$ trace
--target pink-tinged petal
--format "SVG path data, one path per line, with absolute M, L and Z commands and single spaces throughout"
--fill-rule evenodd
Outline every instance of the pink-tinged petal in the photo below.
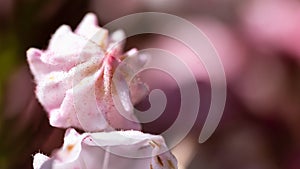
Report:
M 55 126 L 53 127 L 67 128 L 71 126 L 78 128 L 82 128 L 81 125 L 78 120 L 76 113 L 74 104 L 72 90 L 71 92 L 70 90 L 66 92 L 66 96 L 60 108 L 56 109 L 52 109 L 54 110 L 50 111 L 49 116 L 50 125 Z
M 27 53 L 27 60 L 29 64 L 30 69 L 32 73 L 33 74 L 36 81 L 39 81 L 43 76 L 51 71 L 51 70 L 50 66 L 42 62 L 40 58 L 43 52 L 41 50 L 33 48 L 29 48 L 31 49 L 28 49 L 26 55 Z
M 147 89 L 143 83 L 138 80 L 129 81 L 128 76 L 133 72 L 144 65 L 142 57 L 138 57 L 136 49 L 130 51 L 130 52 L 123 54 L 123 43 L 119 43 L 125 36 L 122 31 L 117 31 L 109 38 L 105 37 L 102 31 L 108 32 L 97 26 L 97 22 L 96 17 L 92 14 L 88 14 L 79 25 L 74 34 L 69 26 L 64 25 L 59 28 L 51 38 L 48 49 L 44 51 L 37 50 L 32 48 L 27 51 L 28 62 L 35 78 L 37 98 L 49 114 L 50 124 L 54 126 L 63 128 L 74 127 L 87 131 L 95 132 L 102 131 L 110 131 L 114 129 L 133 129 L 140 130 L 141 126 L 137 122 L 137 120 L 134 115 L 131 100 L 135 103 L 144 97 Z M 122 71 L 119 76 L 117 84 L 113 84 L 112 79 L 115 71 L 120 64 L 128 58 L 132 57 L 135 56 L 132 63 L 124 64 Z M 120 98 L 115 102 L 113 97 Z M 94 37 L 98 38 L 95 42 Z M 103 43 L 102 47 L 99 43 Z M 133 83 L 133 87 L 129 86 Z M 108 45 L 111 48 L 107 49 Z
M 100 131 L 105 129 L 109 127 L 107 124 L 105 119 L 102 113 L 98 108 L 96 100 L 95 91 L 95 82 L 97 78 L 95 74 L 90 75 L 83 73 L 88 70 L 82 70 L 76 77 L 77 80 L 73 80 L 73 87 L 67 90 L 61 105 L 54 110 L 49 113 L 50 124 L 56 127 L 60 127 L 67 128 L 72 126 L 88 131 Z M 78 67 L 76 71 L 81 70 Z M 97 72 L 101 72 L 101 68 L 100 70 Z M 80 82 L 75 82 L 78 80 Z
M 50 111 L 59 107 L 65 96 L 65 91 L 69 88 L 71 87 L 72 80 L 72 76 L 66 72 L 51 72 L 42 78 L 36 88 L 36 95 L 41 104 L 45 106 L 43 107 L 48 111 Z
M 78 65 L 74 67 L 67 72 L 62 71 L 58 72 L 53 71 L 44 76 L 38 83 L 37 85 L 36 92 L 37 97 L 46 110 L 49 112 L 54 109 L 58 109 L 61 105 L 64 98 L 66 94 L 66 91 L 72 88 L 82 81 L 81 80 L 94 74 L 91 74 L 98 69 L 100 65 L 101 61 L 97 56 L 92 58 L 88 61 Z
M 86 15 L 78 26 L 75 31 L 75 33 L 87 39 L 88 40 L 92 41 L 103 48 L 104 49 L 107 47 L 108 43 L 108 31 L 105 29 L 99 27 L 98 24 L 97 18 L 94 13 L 90 13 Z
M 68 129 L 66 133 L 63 146 L 58 150 L 54 154 L 51 158 L 53 161 L 53 165 L 52 169 L 70 169 L 77 168 L 100 169 L 98 168 L 108 169 L 112 168 L 117 169 L 129 168 L 134 169 L 145 169 L 149 168 L 158 169 L 177 169 L 177 163 L 176 159 L 169 151 L 162 137 L 157 135 L 145 134 L 138 131 L 115 131 L 111 132 L 89 133 L 78 134 L 74 129 Z M 37 162 L 37 159 L 33 160 Z
M 140 124 L 137 123 L 137 120 L 133 114 L 133 108 L 130 99 L 128 86 L 124 78 L 121 74 L 114 74 L 113 72 L 115 68 L 119 65 L 119 61 L 118 61 L 113 57 L 108 56 L 103 62 L 103 73 L 98 79 L 96 86 L 97 86 L 96 90 L 96 94 L 99 108 L 104 114 L 108 122 L 113 128 L 120 129 L 126 129 L 124 130 L 131 129 L 140 130 L 141 128 Z M 112 81 L 114 75 L 117 79 Z
M 148 86 L 144 83 L 142 81 L 138 73 L 145 65 L 148 61 L 149 60 L 149 56 L 144 54 L 138 54 L 138 53 L 137 49 L 131 49 L 131 50 L 125 53 L 125 58 L 120 64 L 117 69 L 115 74 L 118 73 L 122 74 L 126 81 L 129 86 L 130 94 L 130 98 L 132 103 L 135 104 L 142 100 L 144 98 L 149 94 L 149 90 Z
M 76 35 L 76 34 L 72 33 L 71 29 L 67 26 L 63 25 L 58 29 L 52 37 L 48 49 L 45 51 L 41 51 L 37 49 L 31 48 L 27 51 L 27 57 L 30 68 L 34 76 L 36 81 L 40 80 L 43 76 L 53 71 L 67 71 L 78 64 L 84 62 L 88 60 L 92 57 L 96 56 L 100 59 L 104 57 L 103 51 L 95 44 L 89 41 L 82 37 Z
M 127 129 L 141 130 L 141 126 L 138 122 L 137 118 L 134 116 L 133 111 L 133 106 L 131 102 L 130 97 L 128 86 L 125 80 L 121 75 L 118 79 L 121 81 L 116 80 L 114 83 L 115 86 L 118 86 L 116 90 L 113 90 L 113 95 L 111 96 L 115 99 L 111 102 L 114 103 L 110 105 L 111 109 L 110 108 L 111 111 L 106 114 L 106 117 L 110 124 L 115 128 L 129 130 Z M 126 128 L 125 128 L 121 126 L 126 126 Z
M 93 131 L 112 130 L 112 128 L 108 125 L 107 120 L 105 117 L 104 112 L 105 111 L 101 110 L 97 102 L 95 94 L 95 82 L 97 78 L 96 79 L 93 75 L 91 77 L 83 79 L 81 82 L 72 89 L 71 90 L 67 96 L 73 98 L 73 102 L 70 102 L 69 105 L 65 106 L 66 110 L 68 107 L 73 106 L 74 110 L 73 114 L 75 114 L 81 127 L 80 128 L 86 131 Z M 63 106 L 61 112 L 65 112 L 66 111 Z
M 116 95 L 121 98 L 123 104 L 115 105 L 118 103 L 113 101 L 112 97 L 114 92 L 111 92 L 111 83 L 110 79 L 111 74 L 108 72 L 106 73 L 102 72 L 110 66 L 106 59 L 105 60 L 100 69 L 92 75 L 86 74 L 83 71 L 90 72 L 86 70 L 79 71 L 82 72 L 76 78 L 80 82 L 73 81 L 73 88 L 63 86 L 63 82 L 59 83 L 50 84 L 41 91 L 45 96 L 41 100 L 47 103 L 55 102 L 54 103 L 63 101 L 61 105 L 48 105 L 57 108 L 55 109 L 50 109 L 49 117 L 51 126 L 67 128 L 72 126 L 87 131 L 93 131 L 112 130 L 113 128 L 132 129 L 140 130 L 140 125 L 136 122 L 137 120 L 133 115 L 133 110 L 131 106 L 127 84 L 124 79 L 118 79 L 122 82 L 117 86 L 125 86 L 120 88 L 122 92 Z M 59 96 L 55 95 L 50 97 L 45 94 L 50 91 L 55 94 L 55 91 L 66 90 L 67 87 L 68 89 L 65 95 Z M 65 73 L 65 79 L 72 77 L 73 68 L 69 73 Z M 38 98 L 42 97 L 37 92 Z M 124 112 L 124 114 L 120 114 L 120 110 Z M 97 69 L 92 67 L 93 63 L 90 67 L 92 69 Z M 127 119 L 121 115 L 127 116 Z M 77 71 L 81 69 L 77 67 Z M 67 82 L 73 80 L 65 80 Z M 120 108 L 116 110 L 116 106 Z M 50 76 L 54 79 L 55 76 Z M 65 92 L 59 92 L 60 94 Z M 107 82 L 103 84 L 102 82 Z M 72 84 L 69 84 L 70 87 Z
M 92 42 L 84 38 L 73 33 L 69 26 L 63 25 L 57 30 L 51 39 L 50 42 L 48 49 L 41 57 L 41 60 L 46 63 L 53 65 L 58 65 L 65 66 L 61 68 L 63 69 L 67 69 L 67 70 L 71 67 L 75 66 L 79 63 L 86 61 L 92 57 L 96 55 L 100 58 L 104 57 L 104 55 L 102 49 L 98 46 Z

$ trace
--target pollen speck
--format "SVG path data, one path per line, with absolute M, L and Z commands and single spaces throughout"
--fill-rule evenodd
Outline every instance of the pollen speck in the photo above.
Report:
M 50 76 L 49 79 L 50 80 L 52 81 L 56 78 L 54 76 Z
M 71 152 L 74 147 L 74 145 L 73 144 L 69 144 L 67 147 L 67 151 L 70 152 Z

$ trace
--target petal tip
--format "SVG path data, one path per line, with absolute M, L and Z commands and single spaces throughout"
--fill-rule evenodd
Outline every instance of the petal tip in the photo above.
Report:
M 41 56 L 42 52 L 41 50 L 34 48 L 29 48 L 26 52 L 27 58 L 29 59 L 39 57 Z
M 39 153 L 38 153 L 34 155 L 33 164 L 33 168 L 36 169 L 41 169 L 42 165 L 48 160 L 49 160 L 49 157 L 43 154 Z
M 78 27 L 81 27 L 79 26 L 85 25 L 90 26 L 91 24 L 94 25 L 98 25 L 98 21 L 97 16 L 93 13 L 89 12 L 91 13 L 87 13 L 83 18 L 81 22 Z

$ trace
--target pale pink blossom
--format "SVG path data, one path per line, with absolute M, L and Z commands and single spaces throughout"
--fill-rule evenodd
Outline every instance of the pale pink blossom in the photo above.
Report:
M 87 133 L 79 134 L 73 129 L 68 129 L 66 132 L 63 146 L 50 157 L 48 157 L 38 152 L 34 157 L 34 161 L 33 163 L 34 169 L 85 169 L 122 169 L 126 168 L 135 169 L 177 169 L 177 162 L 175 158 L 168 150 L 163 138 L 161 136 L 142 133 L 142 132 L 130 130 L 124 131 L 101 132 L 97 133 Z
M 28 62 L 36 83 L 36 94 L 39 101 L 49 114 L 50 124 L 55 127 L 59 127 L 63 128 L 74 127 L 87 131 L 95 132 L 104 130 L 125 129 L 140 129 L 140 125 L 133 114 L 133 108 L 131 100 L 135 103 L 148 93 L 147 87 L 137 78 L 129 82 L 129 78 L 134 69 L 138 69 L 145 64 L 147 59 L 138 55 L 136 49 L 133 49 L 128 52 L 123 54 L 122 50 L 123 46 L 120 42 L 126 37 L 122 31 L 117 31 L 110 36 L 108 35 L 108 31 L 98 26 L 95 14 L 87 14 L 73 33 L 69 26 L 64 25 L 59 28 L 52 37 L 47 50 L 43 51 L 38 49 L 32 48 L 27 51 Z M 121 73 L 114 75 L 115 70 L 127 57 L 134 61 L 123 64 Z M 112 80 L 114 76 L 118 79 L 116 85 Z M 117 98 L 115 102 L 112 98 Z M 118 112 L 122 110 L 122 115 Z

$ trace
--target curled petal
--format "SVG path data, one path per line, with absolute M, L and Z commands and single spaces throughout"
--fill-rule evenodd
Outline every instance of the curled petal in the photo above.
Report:
M 159 169 L 177 169 L 177 162 L 175 158 L 168 150 L 163 138 L 160 136 L 147 134 L 137 131 L 115 131 L 111 132 L 89 133 L 78 134 L 74 129 L 68 129 L 66 133 L 63 146 L 49 159 L 53 160 L 52 169 L 69 169 L 78 168 L 99 169 L 97 168 L 108 169 L 110 168 L 117 169 L 129 168 L 134 169 L 148 168 Z M 34 157 L 34 169 L 42 169 L 43 164 L 49 160 L 48 158 L 38 153 Z
M 143 83 L 138 74 L 141 69 L 142 71 L 142 69 L 148 61 L 150 57 L 148 55 L 142 54 L 138 54 L 138 52 L 136 49 L 132 49 L 126 53 L 125 56 L 126 57 L 120 64 L 117 69 L 114 76 L 118 76 L 115 74 L 120 74 L 122 75 L 118 75 L 124 77 L 129 87 L 129 92 L 130 98 L 132 103 L 135 104 L 142 100 L 144 98 L 149 94 L 149 90 L 148 86 L 144 83 Z M 121 85 L 117 86 L 120 87 Z

